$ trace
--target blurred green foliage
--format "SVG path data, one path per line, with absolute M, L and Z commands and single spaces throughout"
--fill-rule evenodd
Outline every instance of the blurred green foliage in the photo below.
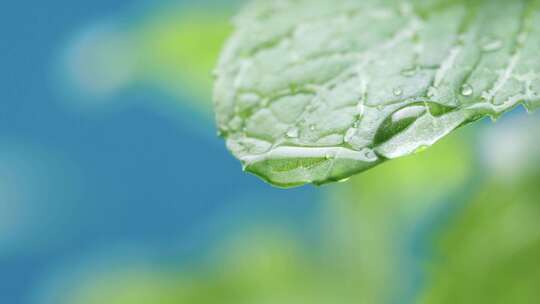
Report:
M 141 78 L 148 82 L 153 83 L 166 90 L 176 90 L 183 95 L 187 88 L 194 94 L 197 100 L 210 102 L 211 98 L 209 94 L 212 81 L 211 72 L 217 61 L 218 55 L 225 40 L 231 30 L 227 13 L 222 11 L 205 11 L 191 10 L 187 11 L 179 10 L 163 11 L 157 12 L 136 27 L 132 35 L 137 38 L 137 45 L 141 55 L 140 68 Z M 204 109 L 208 109 L 209 104 L 203 104 Z
M 430 278 L 422 303 L 537 303 L 540 299 L 540 266 L 537 261 L 540 256 L 540 169 L 532 174 L 511 182 L 507 182 L 488 178 L 466 205 L 465 209 L 453 219 L 447 230 L 435 242 L 439 249 L 435 258 L 429 263 Z

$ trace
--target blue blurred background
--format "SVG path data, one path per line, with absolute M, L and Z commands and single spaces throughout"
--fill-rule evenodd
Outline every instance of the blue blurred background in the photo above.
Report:
M 244 173 L 215 133 L 211 105 L 211 70 L 230 29 L 229 20 L 240 3 L 229 1 L 153 1 L 132 0 L 79 2 L 54 0 L 45 2 L 6 2 L 0 21 L 1 45 L 0 194 L 0 303 L 42 304 L 245 303 L 504 303 L 535 303 L 539 299 L 540 267 L 535 264 L 540 253 L 539 190 L 540 181 L 538 132 L 540 125 L 537 118 L 519 109 L 495 125 L 487 121 L 459 131 L 427 152 L 385 165 L 345 183 L 321 188 L 307 187 L 288 191 L 275 189 Z

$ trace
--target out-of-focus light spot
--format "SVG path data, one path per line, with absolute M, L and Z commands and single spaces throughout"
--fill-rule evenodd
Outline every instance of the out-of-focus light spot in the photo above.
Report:
M 19 172 L 20 169 L 16 163 L 6 163 L 2 160 L 0 160 L 0 244 L 0 253 L 2 246 L 10 243 L 16 240 L 17 236 L 22 232 L 25 220 L 25 216 L 28 212 L 25 208 L 24 202 L 28 200 L 28 195 L 21 185 L 26 183 L 25 180 L 25 176 Z
M 112 96 L 128 86 L 135 80 L 137 68 L 137 49 L 135 44 L 128 33 L 119 29 L 114 24 L 105 24 L 92 27 L 81 33 L 72 43 L 65 54 L 65 58 L 64 62 L 65 66 L 66 76 L 74 87 L 85 95 L 103 100 Z
M 27 237 L 28 231 L 34 223 L 32 219 L 32 208 L 31 203 L 35 200 L 40 188 L 40 178 L 34 174 L 32 160 L 28 159 L 12 150 L 7 147 L 2 147 L 2 151 L 0 154 L 0 252 L 2 252 L 2 246 L 6 250 Z
M 62 59 L 62 78 L 67 80 L 67 88 L 77 94 L 70 100 L 78 106 L 98 106 L 109 105 L 117 95 L 129 89 L 155 89 L 169 95 L 189 98 L 180 98 L 190 102 L 186 106 L 207 114 L 211 113 L 212 70 L 216 64 L 222 46 L 230 31 L 227 10 L 205 10 L 176 5 L 165 5 L 146 12 L 136 18 L 118 18 L 114 22 L 94 24 L 81 32 L 69 43 Z
M 70 218 L 66 213 L 72 212 L 74 208 L 65 208 L 65 204 L 73 204 L 74 194 L 78 192 L 78 177 L 74 172 L 72 167 L 66 161 L 36 147 L 24 145 L 6 144 L 0 144 L 0 256 L 7 255 L 22 251 L 31 252 L 38 250 L 47 250 L 47 246 L 54 246 L 57 240 L 54 236 L 64 228 Z
M 524 173 L 532 166 L 537 163 L 540 153 L 540 144 L 537 137 L 540 131 L 540 120 L 538 116 L 534 117 L 521 115 L 515 115 L 505 118 L 506 120 L 489 127 L 480 138 L 482 139 L 481 148 L 482 159 L 485 165 L 499 178 L 508 179 L 512 179 L 520 176 Z

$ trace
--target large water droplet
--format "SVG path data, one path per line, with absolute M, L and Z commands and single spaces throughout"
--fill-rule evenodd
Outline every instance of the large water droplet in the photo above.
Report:
M 387 117 L 379 127 L 374 138 L 374 144 L 377 145 L 384 143 L 405 130 L 413 124 L 416 120 L 424 115 L 428 114 L 436 117 L 441 116 L 453 110 L 455 108 L 432 102 L 416 102 L 397 110 Z
M 393 93 L 395 96 L 399 96 L 403 95 L 403 89 L 399 87 L 397 89 L 396 87 L 393 91 Z
M 474 90 L 472 86 L 468 84 L 464 84 L 461 88 L 461 94 L 464 96 L 468 97 L 474 94 Z
M 384 120 L 378 129 L 374 139 L 374 144 L 377 145 L 385 142 L 389 140 L 396 135 L 400 133 L 406 129 L 416 121 L 420 117 L 426 113 L 427 111 L 426 107 L 422 105 L 412 105 L 400 109 L 396 111 Z

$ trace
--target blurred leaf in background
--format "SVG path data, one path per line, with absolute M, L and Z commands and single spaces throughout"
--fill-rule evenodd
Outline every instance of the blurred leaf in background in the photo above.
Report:
M 521 115 L 507 120 L 508 127 L 497 126 L 481 135 L 484 143 L 483 158 L 486 165 L 484 170 L 485 178 L 474 194 L 466 199 L 463 210 L 453 216 L 448 229 L 433 238 L 437 248 L 436 254 L 429 264 L 430 276 L 421 303 L 537 303 L 540 299 L 540 267 L 537 261 L 540 254 L 540 167 L 540 145 L 537 139 L 540 129 L 539 117 L 527 118 Z
M 461 148 L 470 144 L 470 134 L 464 131 L 460 131 L 427 151 L 386 164 L 379 168 L 356 177 L 345 183 L 330 188 L 326 213 L 333 214 L 331 231 L 335 234 L 328 238 L 333 244 L 336 264 L 341 264 L 342 273 L 347 273 L 348 280 L 355 280 L 356 284 L 351 284 L 351 290 L 357 293 L 355 298 L 365 300 L 361 303 L 404 303 L 422 282 L 419 262 L 425 253 L 415 251 L 427 229 L 433 228 L 422 226 L 439 219 L 439 215 L 456 203 L 454 193 L 464 190 L 474 176 L 474 157 L 471 150 Z

